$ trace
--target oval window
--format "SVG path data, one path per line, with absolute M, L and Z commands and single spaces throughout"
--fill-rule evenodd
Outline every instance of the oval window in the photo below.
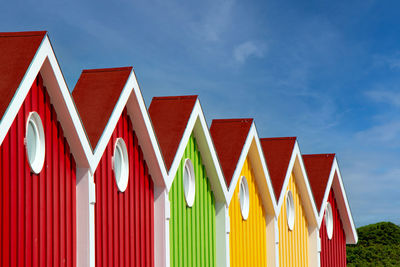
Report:
M 113 159 L 113 166 L 116 183 L 119 190 L 119 191 L 124 192 L 126 189 L 128 184 L 129 172 L 129 163 L 127 150 L 126 145 L 123 139 L 121 138 L 117 138 L 115 145 Z
M 185 198 L 187 205 L 187 206 L 192 207 L 194 202 L 195 196 L 195 177 L 193 165 L 190 159 L 186 159 L 185 162 L 183 170 L 183 185 Z
M 289 229 L 292 230 L 293 230 L 294 226 L 295 216 L 294 202 L 292 193 L 290 190 L 287 192 L 286 201 L 287 221 Z
M 247 220 L 249 213 L 249 203 L 250 205 L 249 191 L 248 184 L 246 179 L 245 176 L 242 176 L 240 181 L 239 190 L 239 196 L 241 212 L 242 216 L 244 220 Z
M 333 218 L 332 209 L 330 204 L 328 201 L 325 211 L 325 223 L 328 239 L 331 239 L 333 234 Z
M 26 131 L 25 142 L 27 154 L 27 158 L 32 172 L 38 174 L 41 170 L 44 164 L 45 154 L 45 137 L 42 122 L 38 113 L 34 112 L 30 112 L 27 120 L 26 127 Z

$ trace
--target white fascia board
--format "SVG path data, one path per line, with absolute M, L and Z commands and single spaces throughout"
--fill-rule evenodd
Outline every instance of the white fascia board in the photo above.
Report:
M 306 210 L 306 214 L 308 218 L 309 223 L 314 222 L 316 227 L 317 227 L 318 218 L 318 214 L 313 196 L 304 164 L 299 147 L 298 143 L 296 140 L 293 150 L 285 178 L 280 195 L 277 207 L 279 213 L 284 200 L 284 196 L 289 183 L 290 177 L 295 167 L 298 167 L 300 168 L 301 173 L 300 177 L 296 176 L 296 179 L 300 179 L 300 180 L 305 186 L 306 192 L 306 196 L 301 197 L 302 202 L 305 206 Z M 311 214 L 307 211 L 307 207 L 311 208 Z M 297 166 L 294 164 L 298 164 Z M 299 186 L 300 184 L 296 185 Z
M 131 75 L 133 78 L 133 90 L 134 94 L 131 94 L 128 100 L 127 105 L 128 113 L 130 116 L 132 123 L 135 128 L 134 130 L 137 136 L 138 136 L 139 144 L 142 148 L 145 159 L 149 168 L 149 172 L 156 185 L 165 188 L 167 184 L 167 172 L 162 155 L 154 130 L 154 129 L 147 111 L 145 104 L 134 70 Z
M 103 155 L 123 111 L 126 105 L 132 124 L 135 128 L 134 131 L 138 134 L 138 138 L 145 158 L 148 165 L 151 177 L 157 186 L 166 187 L 165 179 L 167 174 L 161 153 L 153 130 L 136 77 L 135 73 L 132 70 L 115 106 L 103 132 L 93 154 L 91 161 L 91 171 L 94 173 Z M 138 125 L 143 126 L 144 127 L 136 127 Z M 147 145 L 150 140 L 150 146 Z
M 194 126 L 198 116 L 198 112 L 195 111 L 194 107 L 190 116 L 184 132 L 181 139 L 176 153 L 170 168 L 168 172 L 167 183 L 167 191 L 169 192 L 178 169 L 189 139 L 193 131 Z M 195 108 L 197 106 L 198 100 L 196 100 Z
M 42 49 L 45 45 L 45 38 L 44 38 L 37 51 L 20 84 L 15 93 L 4 114 L 0 122 L 0 144 L 2 143 L 10 128 L 13 122 L 29 91 L 36 77 L 39 72 L 42 65 L 47 56 L 45 50 L 49 49 Z
M 358 241 L 358 235 L 355 226 L 350 207 L 348 201 L 340 171 L 338 163 L 336 157 L 335 157 L 332 168 L 336 178 L 337 179 L 333 178 L 329 188 L 330 189 L 331 185 L 334 191 L 341 220 L 343 224 L 344 229 L 346 236 L 346 244 L 356 244 Z M 324 204 L 328 200 L 324 198 Z M 327 187 L 328 196 L 329 195 L 329 191 Z M 322 222 L 322 216 L 321 219 Z
M 245 161 L 251 149 L 255 149 L 260 162 L 263 174 L 262 177 L 254 177 L 257 179 L 262 179 L 261 184 L 265 182 L 267 185 L 267 192 L 269 200 L 271 203 L 273 208 L 274 216 L 278 215 L 277 214 L 277 207 L 274 193 L 272 185 L 264 156 L 259 139 L 256 127 L 254 121 L 253 121 L 244 145 L 233 175 L 228 191 L 228 206 L 232 199 L 236 186 L 239 180 L 242 169 Z M 265 192 L 264 188 L 259 188 L 260 192 L 266 193 Z M 267 203 L 263 203 L 266 209 Z M 255 147 L 251 145 L 255 142 Z
M 39 72 L 41 72 L 48 92 L 64 131 L 64 134 L 67 139 L 77 164 L 83 167 L 89 167 L 89 160 L 91 153 L 91 148 L 77 112 L 73 101 L 55 55 L 49 39 L 46 34 L 36 53 L 7 109 L 0 123 L 0 145 L 5 137 L 24 101 L 31 87 Z
M 63 110 L 57 107 L 64 104 L 67 111 L 63 114 L 58 114 L 58 120 L 60 120 L 65 135 L 68 141 L 69 134 L 71 135 L 69 144 L 72 152 L 82 150 L 78 155 L 74 155 L 78 165 L 78 159 L 86 164 L 82 167 L 89 167 L 89 159 L 92 153 L 91 147 L 85 131 L 79 116 L 70 92 L 68 88 L 53 49 L 47 35 L 46 34 L 45 41 L 46 49 L 49 49 L 48 55 L 48 59 L 52 68 L 53 73 L 57 81 L 57 85 L 59 86 L 59 90 L 55 90 L 55 86 L 47 87 L 48 92 L 50 96 L 55 91 L 54 99 L 60 91 L 63 97 L 58 101 L 52 101 L 55 108 L 58 111 Z M 44 72 L 41 76 L 45 76 Z M 46 82 L 45 78 L 43 82 Z M 76 139 L 76 142 L 72 141 Z
M 291 174 L 293 169 L 296 158 L 296 155 L 294 149 L 293 149 L 292 153 L 286 173 L 284 181 L 279 197 L 277 204 L 277 208 L 279 213 L 280 213 L 281 208 L 284 198 L 285 193 L 289 183 Z
M 237 184 L 239 180 L 242 169 L 245 161 L 250 149 L 251 143 L 253 139 L 254 135 L 254 132 L 252 136 L 251 134 L 251 130 L 255 127 L 253 122 L 247 136 L 244 144 L 234 172 L 229 186 L 228 193 L 228 205 L 229 205 L 234 193 Z
M 333 163 L 332 164 L 331 169 L 328 180 L 325 190 L 324 195 L 319 213 L 318 220 L 318 227 L 320 228 L 323 218 L 327 204 L 327 202 L 334 177 L 335 177 L 336 169 L 334 166 L 335 162 L 336 162 L 336 158 L 335 158 Z
M 194 132 L 199 139 L 205 139 L 203 140 L 197 140 L 199 150 L 202 155 L 203 163 L 205 165 L 208 176 L 210 180 L 211 186 L 214 190 L 214 194 L 217 201 L 217 196 L 219 197 L 219 201 L 222 202 L 227 203 L 227 190 L 219 161 L 211 137 L 199 100 L 197 99 L 182 137 L 170 169 L 168 173 L 167 188 L 168 192 L 171 187 L 188 142 L 191 135 Z M 209 164 L 205 164 L 204 159 L 206 154 L 208 154 L 212 162 L 211 167 Z M 223 194 L 221 196 L 217 193 Z
M 134 79 L 133 75 L 130 75 L 113 110 L 111 115 L 99 140 L 94 151 L 93 156 L 90 162 L 91 168 L 92 173 L 94 173 L 102 157 L 110 139 L 114 131 L 119 119 L 131 93 L 132 93 L 134 83 Z
M 254 129 L 254 139 L 260 159 L 261 165 L 262 163 L 262 168 L 264 172 L 264 177 L 266 180 L 267 185 L 269 193 L 269 197 L 274 209 L 274 214 L 277 218 L 278 216 L 279 211 L 277 207 L 276 199 L 268 169 L 264 155 L 261 144 L 260 143 L 259 136 L 256 127 Z

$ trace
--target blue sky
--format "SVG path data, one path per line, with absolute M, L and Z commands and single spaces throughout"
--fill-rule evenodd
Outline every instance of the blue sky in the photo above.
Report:
M 286 1 L 276 0 L 254 1 L 217 0 L 193 1 L 86 1 L 2 1 L 0 5 L 0 23 L 2 31 L 47 30 L 69 87 L 73 88 L 82 69 L 125 66 L 134 66 L 147 106 L 153 96 L 167 95 L 198 94 L 209 124 L 213 118 L 254 117 L 261 137 L 298 136 L 302 153 L 337 153 L 352 212 L 357 226 L 385 220 L 400 224 L 400 23 L 400 3 L 396 1 L 357 0 L 353 1 Z

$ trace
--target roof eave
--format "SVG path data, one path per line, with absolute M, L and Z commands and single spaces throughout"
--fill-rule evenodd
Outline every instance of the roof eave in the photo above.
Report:
M 201 156 L 207 172 L 216 201 L 224 203 L 228 203 L 227 198 L 228 193 L 225 181 L 216 151 L 210 135 L 206 121 L 198 98 L 194 106 L 176 152 L 170 168 L 168 172 L 167 189 L 169 190 L 172 185 L 174 179 L 185 150 L 189 139 L 192 133 L 194 133 Z
M 42 75 L 44 84 L 50 97 L 52 104 L 57 112 L 58 118 L 63 128 L 64 134 L 68 142 L 78 168 L 89 168 L 89 159 L 91 152 L 90 145 L 85 133 L 71 96 L 50 41 L 46 33 L 32 61 L 18 87 L 15 94 L 2 118 L 0 125 L 0 143 L 2 142 L 16 116 L 30 89 L 33 82 L 39 73 Z
M 275 216 L 277 213 L 277 207 L 274 193 L 268 170 L 264 156 L 259 139 L 256 127 L 254 121 L 253 121 L 248 133 L 233 175 L 228 191 L 228 203 L 230 203 L 234 193 L 236 187 L 239 180 L 242 169 L 247 156 L 249 156 L 254 171 L 257 184 L 257 189 L 260 190 L 260 194 L 265 210 L 270 214 Z

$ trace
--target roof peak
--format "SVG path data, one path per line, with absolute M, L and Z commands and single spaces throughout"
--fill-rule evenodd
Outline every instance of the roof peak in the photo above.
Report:
M 314 198 L 316 206 L 319 212 L 322 207 L 322 203 L 327 187 L 331 171 L 333 166 L 334 158 L 335 154 L 311 154 L 309 155 L 302 155 L 305 167 Z
M 124 67 L 108 68 L 90 69 L 86 69 L 82 70 L 82 73 L 93 73 L 108 72 L 125 71 L 130 71 L 134 68 L 131 66 L 127 66 L 129 67 Z
M 279 201 L 282 189 L 286 176 L 287 172 L 293 153 L 296 143 L 296 137 L 278 137 L 276 138 L 261 138 L 260 141 L 269 172 L 275 195 L 277 201 Z
M 3 37 L 24 37 L 35 36 L 39 36 L 43 35 L 43 36 L 47 34 L 47 31 L 23 31 L 21 32 L 0 32 L 0 38 Z
M 255 120 L 252 118 L 233 118 L 231 119 L 214 119 L 213 118 L 212 123 L 223 123 L 240 122 L 252 122 Z
M 198 95 L 188 95 L 186 96 L 177 96 L 153 97 L 148 110 L 164 159 L 168 171 L 169 170 L 175 157 L 179 144 L 187 126 L 192 113 L 198 100 Z
M 2 118 L 7 108 L 8 107 L 29 67 L 46 35 L 45 30 L 40 32 L 4 32 L 0 33 L 0 77 L 1 75 L 0 84 L 0 119 Z
M 83 70 L 78 80 L 72 93 L 73 98 L 89 140 L 93 150 L 95 149 L 99 141 L 115 107 L 126 85 L 131 74 L 132 67 L 124 67 L 122 68 L 113 68 L 103 69 Z
M 226 182 L 229 188 L 231 182 L 238 163 L 239 159 L 253 123 L 253 119 L 216 119 L 218 120 L 213 120 L 210 129 L 210 133 L 213 140 L 214 145 L 219 158 Z
M 198 95 L 183 95 L 179 96 L 161 96 L 153 97 L 152 101 L 157 100 L 157 101 L 162 100 L 173 100 L 190 99 L 197 99 L 198 97 Z
M 260 140 L 263 140 L 267 141 L 272 140 L 270 141 L 277 140 L 297 140 L 297 137 L 271 137 L 267 138 L 260 138 Z
M 304 154 L 301 156 L 306 157 L 334 157 L 337 155 L 334 153 L 322 153 L 320 154 Z

